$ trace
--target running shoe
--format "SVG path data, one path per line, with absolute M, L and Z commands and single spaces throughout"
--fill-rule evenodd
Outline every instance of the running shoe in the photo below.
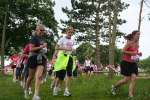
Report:
M 24 97 L 25 99 L 29 99 L 29 97 L 28 90 L 24 90 Z
M 59 88 L 55 87 L 53 89 L 53 96 L 57 96 L 58 94 L 58 89 Z
M 40 100 L 40 97 L 36 95 L 34 95 L 32 99 L 33 100 Z
M 111 93 L 114 95 L 116 95 L 116 89 L 113 84 L 111 88 Z
M 71 96 L 71 93 L 69 91 L 65 91 L 64 94 L 64 96 Z
M 28 93 L 29 91 L 29 95 L 33 94 L 32 93 L 32 90 L 30 86 Z

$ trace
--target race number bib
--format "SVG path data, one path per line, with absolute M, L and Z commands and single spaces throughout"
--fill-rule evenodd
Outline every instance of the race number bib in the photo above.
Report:
M 131 56 L 131 60 L 134 62 L 139 62 L 139 56 L 137 55 L 133 56 Z

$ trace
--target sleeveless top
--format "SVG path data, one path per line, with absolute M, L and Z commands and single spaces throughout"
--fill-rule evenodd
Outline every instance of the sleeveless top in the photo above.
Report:
M 123 61 L 132 62 L 137 62 L 139 60 L 139 56 L 137 55 L 132 55 L 124 53 L 122 59 Z M 127 48 L 126 51 L 137 52 L 138 54 L 138 48 L 136 48 L 131 46 Z

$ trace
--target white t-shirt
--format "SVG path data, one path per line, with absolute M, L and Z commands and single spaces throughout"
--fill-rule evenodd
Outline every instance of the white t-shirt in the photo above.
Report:
M 66 36 L 65 36 L 61 38 L 60 39 L 57 44 L 62 48 L 66 48 L 69 49 L 69 48 L 73 49 L 74 41 L 71 39 L 66 38 Z M 65 53 L 70 54 L 73 52 L 71 51 L 64 51 Z
M 91 60 L 85 60 L 85 66 L 91 66 Z

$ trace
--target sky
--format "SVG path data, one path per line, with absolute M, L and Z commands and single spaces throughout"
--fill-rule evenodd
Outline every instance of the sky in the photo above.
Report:
M 126 20 L 127 22 L 124 24 L 118 27 L 121 32 L 127 33 L 127 34 L 132 32 L 133 30 L 137 30 L 138 24 L 138 18 L 139 14 L 140 2 L 142 0 L 122 0 L 125 2 L 131 5 L 125 10 L 121 13 L 121 18 Z M 149 31 L 150 25 L 150 21 L 148 19 L 148 13 L 150 13 L 150 8 L 148 7 L 144 4 L 144 6 L 142 16 L 141 32 L 140 41 L 140 50 L 142 53 L 144 55 L 140 58 L 142 59 L 146 58 L 150 56 L 150 45 L 149 41 L 150 37 L 150 29 Z M 59 22 L 59 25 L 61 25 L 60 23 L 60 19 L 66 20 L 68 19 L 66 15 L 66 14 L 63 13 L 61 9 L 62 7 L 66 7 L 66 6 L 71 9 L 71 4 L 70 0 L 55 0 L 56 5 L 54 7 L 55 17 L 58 22 Z M 120 48 L 122 48 L 124 44 L 121 42 L 116 45 Z M 150 2 L 150 0 L 146 0 L 148 1 Z M 124 41 L 122 40 L 121 40 L 119 41 Z M 148 4 L 150 5 L 150 3 Z

